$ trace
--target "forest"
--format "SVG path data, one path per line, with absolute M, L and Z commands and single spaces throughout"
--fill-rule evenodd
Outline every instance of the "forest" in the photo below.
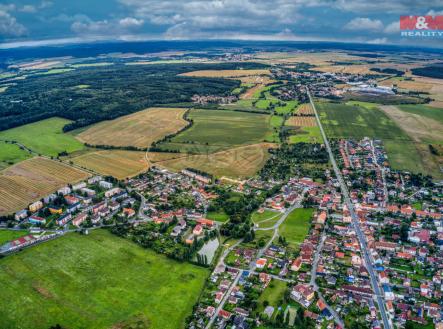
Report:
M 62 117 L 74 121 L 64 127 L 64 132 L 105 120 L 109 120 L 144 109 L 151 106 L 167 104 L 189 102 L 193 94 L 208 94 L 226 95 L 240 85 L 239 81 L 216 78 L 201 78 L 178 76 L 180 73 L 197 70 L 208 69 L 238 69 L 240 64 L 234 63 L 224 64 L 184 64 L 150 65 L 124 65 L 120 64 L 106 67 L 85 68 L 54 75 L 32 75 L 18 82 L 16 86 L 7 89 L 2 95 L 0 103 L 0 131 L 55 116 Z M 241 63 L 241 68 L 251 68 L 264 67 L 260 64 L 250 63 Z

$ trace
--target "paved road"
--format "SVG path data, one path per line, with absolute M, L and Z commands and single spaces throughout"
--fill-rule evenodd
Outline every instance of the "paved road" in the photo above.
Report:
M 321 236 L 319 245 L 317 247 L 316 252 L 314 256 L 314 260 L 312 265 L 311 272 L 310 284 L 317 293 L 320 299 L 326 306 L 326 307 L 332 315 L 336 324 L 340 326 L 342 328 L 344 328 L 344 324 L 342 320 L 336 311 L 327 303 L 318 286 L 316 282 L 318 262 L 319 262 L 320 257 L 326 238 L 325 231 L 323 231 Z
M 387 314 L 384 301 L 382 297 L 381 290 L 373 267 L 371 258 L 367 244 L 366 239 L 361 230 L 359 220 L 354 210 L 354 207 L 350 199 L 348 190 L 334 157 L 328 140 L 324 131 L 317 111 L 308 88 L 307 87 L 307 92 L 314 111 L 317 123 L 319 127 L 335 173 L 340 184 L 342 193 L 351 216 L 353 225 L 358 238 L 365 263 L 370 276 L 371 285 L 375 294 L 376 300 L 382 319 L 383 325 L 385 329 L 392 328 L 392 324 Z

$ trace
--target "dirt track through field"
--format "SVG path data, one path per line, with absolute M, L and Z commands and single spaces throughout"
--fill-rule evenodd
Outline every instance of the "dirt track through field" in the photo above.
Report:
M 416 142 L 437 141 L 443 141 L 443 125 L 436 121 L 426 117 L 415 114 L 402 111 L 395 106 L 380 106 L 381 109 Z

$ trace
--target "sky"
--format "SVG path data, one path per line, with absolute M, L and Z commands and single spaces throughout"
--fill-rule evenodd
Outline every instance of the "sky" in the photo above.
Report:
M 443 0 L 10 0 L 0 0 L 0 47 L 5 48 L 26 45 L 56 44 L 105 40 L 173 40 L 216 39 L 304 41 L 332 41 L 383 44 L 401 44 L 443 48 L 443 37 L 430 38 L 400 37 L 399 22 L 400 15 L 443 15 Z

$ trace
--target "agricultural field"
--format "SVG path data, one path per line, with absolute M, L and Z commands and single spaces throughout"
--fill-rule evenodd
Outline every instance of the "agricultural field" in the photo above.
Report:
M 103 175 L 109 175 L 121 180 L 130 177 L 132 177 L 148 169 L 148 164 L 145 159 L 145 152 L 114 150 L 103 150 L 105 151 L 100 151 L 88 153 L 72 158 L 70 161 L 77 165 L 94 171 Z
M 186 120 L 182 119 L 187 109 L 179 108 L 152 108 L 108 121 L 104 121 L 94 125 L 89 128 L 78 133 L 76 137 L 81 141 L 93 145 L 131 146 L 142 148 L 150 147 L 153 142 L 161 139 L 167 135 L 174 133 L 183 128 L 188 124 Z
M 315 114 L 313 109 L 310 103 L 304 103 L 306 104 L 301 104 L 297 109 L 296 113 L 298 114 L 296 115 L 310 115 L 314 116 Z
M 20 148 L 18 145 L 1 142 L 0 143 L 0 170 L 1 170 L 9 166 L 32 157 L 32 155 L 28 152 Z
M 191 153 L 210 153 L 241 145 L 259 143 L 264 141 L 268 133 L 272 131 L 269 122 L 269 115 L 225 110 L 191 110 L 189 117 L 194 123 L 191 127 L 166 142 L 159 145 L 162 149 L 178 150 Z
M 283 115 L 292 113 L 297 107 L 298 103 L 297 101 L 284 101 L 285 105 L 276 107 L 275 110 L 277 114 L 281 114 Z
M 180 263 L 141 247 L 128 240 L 119 238 L 104 230 L 95 230 L 88 235 L 71 234 L 45 243 L 0 260 L 0 328 L 46 329 L 57 324 L 64 328 L 141 328 L 164 329 L 184 328 L 186 317 L 192 313 L 192 307 L 197 300 L 206 278 L 209 274 L 209 270 L 187 263 Z
M 174 159 L 165 160 L 156 162 L 151 159 L 150 160 L 154 165 L 162 167 L 175 171 L 180 171 L 185 168 L 193 168 L 207 172 L 217 177 L 244 178 L 252 176 L 260 170 L 269 157 L 268 149 L 275 146 L 274 144 L 263 143 L 239 147 L 210 154 L 196 155 L 182 155 Z
M 279 228 L 279 234 L 284 237 L 291 247 L 296 247 L 301 243 L 302 243 L 309 231 L 311 221 L 314 209 L 310 208 L 298 208 L 291 212 Z
M 63 127 L 72 121 L 56 117 L 55 117 L 18 127 L 6 130 L 0 132 L 0 140 L 10 140 L 15 141 L 40 154 L 50 156 L 58 156 L 59 153 L 64 152 L 70 153 L 84 149 L 84 145 L 69 134 L 63 133 Z
M 443 176 L 439 169 L 439 163 L 441 159 L 432 155 L 429 150 L 428 144 L 422 142 L 421 138 L 429 142 L 430 137 L 423 127 L 420 130 L 420 122 L 424 120 L 432 126 L 440 125 L 440 123 L 434 120 L 431 125 L 427 117 L 421 117 L 410 127 L 404 126 L 400 128 L 401 119 L 413 115 L 409 113 L 398 110 L 391 112 L 391 118 L 378 108 L 377 104 L 366 103 L 362 102 L 350 102 L 347 104 L 325 103 L 318 103 L 317 108 L 327 135 L 332 138 L 353 138 L 360 139 L 364 137 L 377 138 L 383 140 L 391 166 L 395 169 L 409 170 L 415 172 L 428 173 L 438 179 Z M 394 113 L 400 115 L 394 119 Z M 433 138 L 439 134 L 432 134 Z M 389 109 L 394 108 L 398 108 L 389 106 Z
M 309 116 L 292 116 L 286 121 L 286 125 L 288 126 L 307 127 L 314 127 L 317 125 L 315 117 Z
M 323 143 L 323 141 L 320 130 L 317 126 L 313 126 L 315 127 L 296 127 L 295 129 L 291 130 L 291 134 L 288 139 L 290 144 L 301 143 L 301 142 L 308 143 Z
M 420 104 L 418 105 L 402 105 L 396 106 L 402 111 L 422 116 L 436 121 L 442 124 L 443 124 L 443 108 L 437 108 L 425 105 Z
M 39 157 L 35 157 L 21 162 L 10 167 L 0 172 L 0 215 L 4 215 L 16 211 L 25 207 L 30 203 L 39 199 L 53 192 L 57 189 L 69 183 L 74 183 L 87 178 L 90 174 L 75 168 L 73 168 L 63 163 Z
M 265 75 L 269 75 L 270 71 L 266 69 L 247 69 L 243 70 L 203 70 L 188 72 L 179 75 L 192 77 L 223 78 L 234 78 L 252 76 Z

